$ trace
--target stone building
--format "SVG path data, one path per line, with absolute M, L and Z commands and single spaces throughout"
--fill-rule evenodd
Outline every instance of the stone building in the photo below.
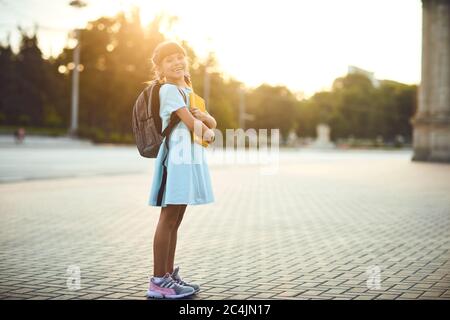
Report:
M 419 91 L 417 112 L 411 120 L 413 127 L 413 145 L 414 153 L 412 161 L 429 161 L 450 162 L 450 22 L 450 0 L 422 0 L 423 13 L 422 40 L 422 76 Z

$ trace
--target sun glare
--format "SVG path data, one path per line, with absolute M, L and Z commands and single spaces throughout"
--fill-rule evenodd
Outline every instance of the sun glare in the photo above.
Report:
M 321 0 L 314 2 L 248 0 L 244 1 L 233 0 L 223 1 L 189 0 L 99 0 L 92 3 L 99 16 L 121 11 L 129 13 L 133 7 L 139 8 L 141 21 L 144 28 L 158 16 L 165 17 L 160 25 L 161 31 L 168 39 L 187 42 L 194 50 L 200 60 L 205 61 L 210 52 L 215 53 L 219 69 L 226 76 L 232 76 L 250 86 L 256 86 L 262 83 L 286 85 L 292 90 L 310 93 L 329 88 L 335 78 L 345 75 L 350 64 L 375 72 L 376 77 L 382 79 L 390 79 L 407 83 L 415 83 L 419 82 L 421 9 L 419 4 L 406 6 L 407 0 L 393 2 L 382 0 L 376 2 L 352 0 L 345 2 Z M 398 39 L 402 39 L 402 44 L 400 49 Z M 400 18 L 398 11 L 403 13 Z

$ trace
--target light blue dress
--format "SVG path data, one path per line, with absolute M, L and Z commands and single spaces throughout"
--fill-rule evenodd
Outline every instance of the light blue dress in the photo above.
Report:
M 166 158 L 167 174 L 166 186 L 162 199 L 161 207 L 165 207 L 169 204 L 175 204 L 198 205 L 214 202 L 214 198 L 206 155 L 207 149 L 196 143 L 192 142 L 191 133 L 181 120 L 173 129 L 169 141 L 169 153 Z M 181 108 L 187 106 L 176 85 L 170 84 L 163 84 L 160 89 L 160 116 L 162 120 L 162 130 L 167 127 L 171 113 Z M 153 179 L 148 204 L 152 206 L 157 206 L 157 199 L 163 175 L 163 167 L 162 162 L 167 151 L 164 140 L 160 147 L 155 163 Z M 186 93 L 187 101 L 187 105 L 189 108 L 189 95 L 191 92 L 191 88 L 181 88 Z

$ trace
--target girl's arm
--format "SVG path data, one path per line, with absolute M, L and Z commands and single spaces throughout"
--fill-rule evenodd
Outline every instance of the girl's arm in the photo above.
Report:
M 206 125 L 208 127 L 211 129 L 215 129 L 217 125 L 217 123 L 214 117 L 213 117 L 209 114 L 207 112 L 203 121 Z
M 194 132 L 195 124 L 197 121 L 197 125 L 201 125 L 201 128 L 202 132 L 201 132 L 203 139 L 209 142 L 215 141 L 214 140 L 215 136 L 214 131 L 209 128 L 200 120 L 195 118 L 188 109 L 186 106 L 175 111 L 181 120 L 188 128 L 191 132 Z M 211 117 L 214 121 L 215 124 L 215 119 Z
M 209 113 L 200 111 L 198 108 L 191 108 L 191 111 L 194 117 L 202 121 L 207 127 L 211 129 L 215 129 L 217 125 L 217 123 L 215 119 Z

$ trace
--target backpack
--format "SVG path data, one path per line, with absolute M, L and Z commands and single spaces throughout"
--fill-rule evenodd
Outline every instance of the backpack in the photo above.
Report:
M 159 81 L 155 80 L 141 92 L 134 105 L 132 115 L 132 125 L 135 141 L 140 155 L 147 158 L 156 158 L 158 154 L 162 141 L 166 136 L 166 146 L 168 150 L 168 142 L 171 131 L 180 121 L 179 117 L 174 113 L 172 113 L 170 118 L 169 123 L 162 133 L 162 122 L 159 114 L 160 110 L 159 91 L 161 87 L 161 83 Z M 180 92 L 185 99 L 185 94 L 179 89 Z

